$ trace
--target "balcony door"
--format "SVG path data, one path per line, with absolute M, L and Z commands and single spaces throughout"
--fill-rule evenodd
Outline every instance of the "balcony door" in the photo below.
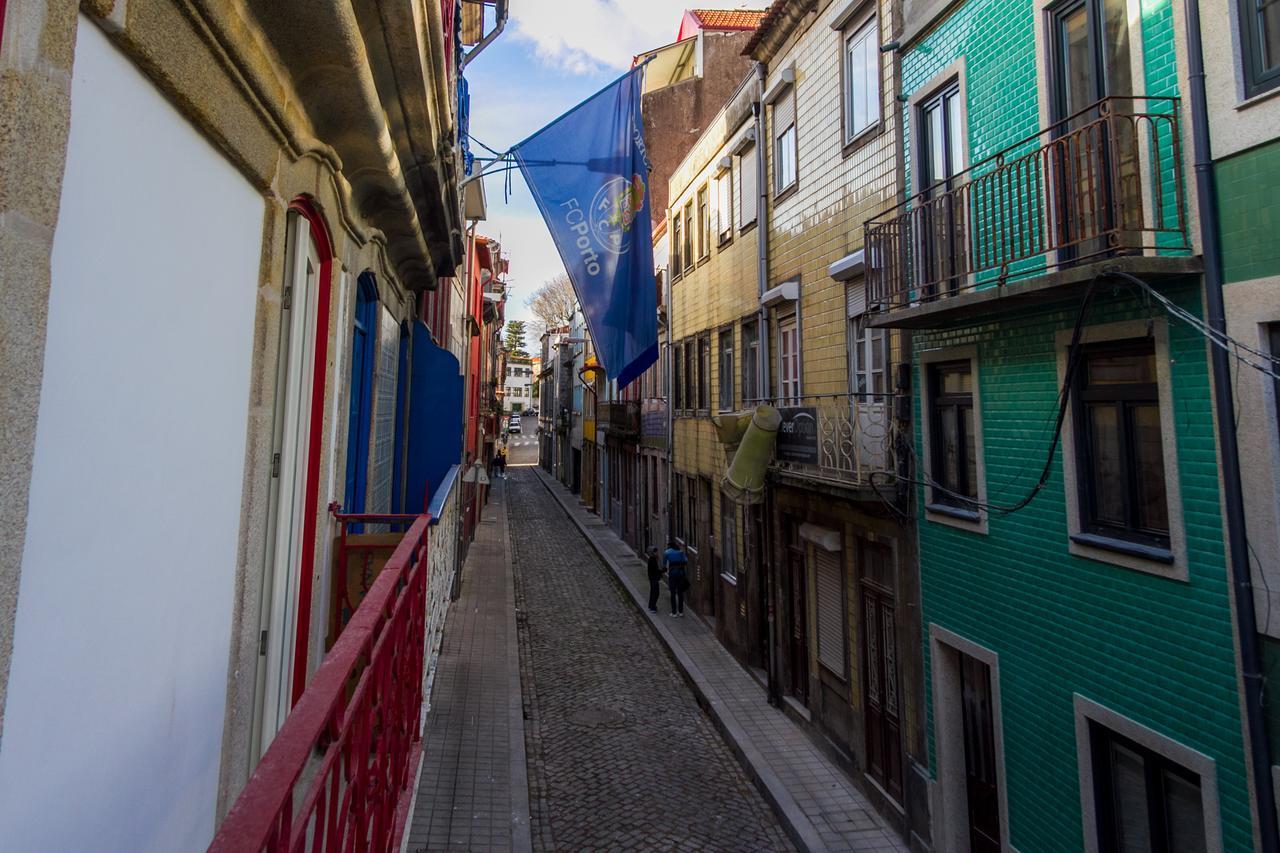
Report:
M 889 452 L 888 409 L 889 375 L 888 331 L 869 327 L 869 315 L 862 312 L 865 305 L 865 284 L 858 280 L 848 286 L 847 301 L 851 423 L 854 431 L 850 445 L 854 454 L 852 467 L 855 471 L 886 470 Z
M 917 215 L 919 249 L 916 254 L 918 261 L 917 280 L 920 285 L 920 299 L 927 300 L 951 294 L 960 288 L 966 266 L 968 244 L 965 194 L 958 192 L 956 175 L 964 170 L 963 120 L 960 81 L 953 80 L 919 105 L 918 109 L 920 181 L 923 195 Z
M 1057 231 L 1054 240 L 1068 259 L 1104 254 L 1114 245 L 1107 234 L 1133 224 L 1127 220 L 1140 213 L 1140 178 L 1136 130 L 1126 117 L 1133 112 L 1133 88 L 1129 44 L 1127 0 L 1068 0 L 1049 12 L 1054 136 L 1050 161 L 1054 176 L 1053 220 Z

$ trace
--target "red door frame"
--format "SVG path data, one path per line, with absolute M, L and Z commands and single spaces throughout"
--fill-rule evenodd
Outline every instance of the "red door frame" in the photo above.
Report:
M 6 5 L 6 0 L 0 0 L 0 39 L 2 41 L 4 29 Z
M 306 477 L 304 492 L 304 520 L 297 608 L 298 612 L 293 670 L 292 704 L 296 704 L 305 689 L 311 616 L 312 579 L 314 572 L 315 546 L 327 369 L 327 356 L 333 256 L 332 244 L 326 224 L 311 200 L 300 196 L 289 207 L 308 221 L 311 235 L 320 258 L 320 268 L 318 276 L 317 319 Z

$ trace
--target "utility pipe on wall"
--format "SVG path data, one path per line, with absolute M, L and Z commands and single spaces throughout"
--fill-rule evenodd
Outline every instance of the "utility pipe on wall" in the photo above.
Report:
M 1210 346 L 1218 438 L 1222 459 L 1222 477 L 1229 552 L 1228 561 L 1235 594 L 1235 614 L 1244 692 L 1245 716 L 1253 779 L 1260 848 L 1263 853 L 1280 852 L 1280 842 L 1269 743 L 1263 704 L 1263 679 L 1245 521 L 1229 353 L 1222 347 Z M 1204 286 L 1209 326 L 1223 337 L 1226 333 L 1221 248 L 1206 93 L 1204 60 L 1198 0 L 1184 0 L 1187 40 L 1195 180 L 1204 267 Z

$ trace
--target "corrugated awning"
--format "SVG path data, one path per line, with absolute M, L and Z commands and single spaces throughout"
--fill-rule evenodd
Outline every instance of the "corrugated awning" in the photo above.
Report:
M 649 60 L 645 70 L 643 92 L 647 94 L 695 77 L 700 73 L 699 39 L 693 36 L 639 55 L 635 58 L 634 65 Z

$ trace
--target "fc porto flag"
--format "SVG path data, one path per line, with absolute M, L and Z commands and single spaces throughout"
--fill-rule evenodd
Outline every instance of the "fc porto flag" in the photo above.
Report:
M 658 355 L 656 290 L 653 266 L 647 168 L 641 113 L 642 67 L 636 68 L 511 150 L 548 226 L 581 305 L 599 358 L 608 378 L 626 386 L 656 362 Z

